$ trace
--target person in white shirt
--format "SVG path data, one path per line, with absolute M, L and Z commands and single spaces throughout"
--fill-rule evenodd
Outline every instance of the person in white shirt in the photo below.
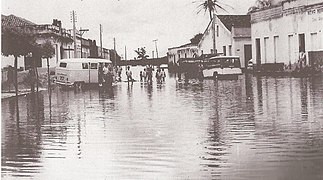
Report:
M 132 77 L 132 73 L 129 66 L 128 65 L 126 72 L 127 80 L 128 82 L 133 81 Z

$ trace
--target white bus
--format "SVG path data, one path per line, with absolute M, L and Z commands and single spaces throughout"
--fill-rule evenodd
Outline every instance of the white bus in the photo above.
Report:
M 84 58 L 75 58 L 71 59 L 63 59 L 58 62 L 59 66 L 55 68 L 57 69 L 55 71 L 56 77 L 56 83 L 60 85 L 69 86 L 73 86 L 82 85 L 86 83 L 100 83 L 101 77 L 100 79 L 102 71 L 99 69 L 102 69 L 105 64 L 109 64 L 113 65 L 111 61 L 106 59 Z
M 239 74 L 240 76 L 242 73 L 241 67 L 240 60 L 238 56 L 215 56 L 217 57 L 212 57 L 208 59 L 204 59 L 203 62 L 203 76 L 206 78 L 211 77 L 221 79 L 230 79 L 232 78 L 237 79 Z

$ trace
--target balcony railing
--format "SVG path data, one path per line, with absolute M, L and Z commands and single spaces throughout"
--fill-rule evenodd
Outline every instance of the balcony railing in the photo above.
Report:
M 52 25 L 29 25 L 31 26 L 26 26 L 24 27 L 30 30 L 34 33 L 39 34 L 53 34 L 67 38 L 72 38 L 71 33 L 67 30 L 63 28 L 59 28 L 58 26 Z

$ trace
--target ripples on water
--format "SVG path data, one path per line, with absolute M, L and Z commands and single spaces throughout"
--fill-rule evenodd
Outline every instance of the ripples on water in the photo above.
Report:
M 151 87 L 138 82 L 131 85 L 124 83 L 118 84 L 112 91 L 104 92 L 95 89 L 78 92 L 54 89 L 51 99 L 52 108 L 49 108 L 49 98 L 46 92 L 19 98 L 19 121 L 16 117 L 15 98 L 2 100 L 1 148 L 2 152 L 2 179 L 28 178 L 39 179 L 323 179 L 323 77 L 310 79 L 255 77 L 242 75 L 237 81 L 219 81 L 205 80 L 201 86 L 178 84 L 173 77 L 167 78 L 166 83 L 160 86 L 155 84 Z

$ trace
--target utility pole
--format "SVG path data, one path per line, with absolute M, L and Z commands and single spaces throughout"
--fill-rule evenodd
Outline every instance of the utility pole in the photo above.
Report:
M 71 20 L 73 24 L 73 35 L 74 49 L 74 58 L 77 58 L 77 52 L 76 37 L 76 26 L 75 24 L 77 20 L 76 19 L 76 12 L 73 10 L 71 13 Z
M 114 46 L 114 50 L 116 50 L 116 42 L 115 38 L 113 38 Z
M 215 19 L 216 21 L 216 15 L 213 11 L 213 17 L 212 22 L 213 20 L 212 24 L 213 32 L 212 37 L 213 35 L 213 53 L 216 54 L 217 54 L 216 43 L 216 32 L 217 28 L 215 28 L 216 24 Z
M 89 31 L 89 29 L 84 29 L 80 28 L 79 32 L 80 30 L 81 42 L 81 59 L 83 57 L 82 52 L 82 37 L 85 32 Z
M 157 43 L 158 39 L 152 41 L 155 42 L 156 54 L 157 59 L 158 58 L 158 54 Z
M 125 45 L 125 60 L 127 60 L 127 50 Z
M 113 38 L 114 46 L 114 60 L 115 66 L 117 62 L 116 61 L 117 57 L 116 59 L 116 40 L 117 39 Z
M 102 58 L 103 51 L 102 46 L 102 26 L 100 23 L 100 53 L 101 51 L 100 57 Z

